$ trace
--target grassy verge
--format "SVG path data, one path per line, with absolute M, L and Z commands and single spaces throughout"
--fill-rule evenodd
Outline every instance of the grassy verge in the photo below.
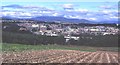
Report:
M 81 46 L 73 46 L 59 45 L 30 45 L 16 44 L 9 44 L 3 43 L 2 46 L 2 51 L 9 52 L 13 51 L 14 52 L 22 51 L 33 50 L 46 50 L 55 49 L 59 50 L 57 49 L 62 50 L 73 50 L 86 51 L 94 52 L 95 51 L 101 50 L 101 49 L 105 51 L 116 51 L 119 49 L 115 47 L 101 47 L 97 48 L 99 47 L 95 47 Z

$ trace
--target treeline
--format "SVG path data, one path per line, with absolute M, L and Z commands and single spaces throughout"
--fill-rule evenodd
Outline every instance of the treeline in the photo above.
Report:
M 4 43 L 18 43 L 23 44 L 38 45 L 42 45 L 40 44 L 46 45 L 51 44 L 66 45 L 72 45 L 87 46 L 92 46 L 107 47 L 118 47 L 118 35 L 106 35 L 104 36 L 100 35 L 96 36 L 92 35 L 80 35 L 80 36 L 79 40 L 76 40 L 72 39 L 67 42 L 65 41 L 64 36 L 53 37 L 49 36 L 41 35 L 30 34 L 28 33 L 29 34 L 24 33 L 20 33 L 6 32 L 3 31 L 3 35 L 2 38 Z
M 3 35 L 2 37 L 3 43 L 14 43 L 27 44 L 36 45 L 41 44 L 45 45 L 50 44 L 64 44 L 65 42 L 65 40 L 63 36 L 57 37 L 51 37 L 43 35 L 44 36 L 40 35 L 30 34 L 23 33 L 19 33 L 7 32 L 3 32 L 2 36 Z
M 70 44 L 75 45 L 90 46 L 94 46 L 101 47 L 118 47 L 118 39 L 119 41 L 118 37 L 119 39 L 118 35 L 103 35 L 105 36 L 101 35 L 80 35 L 79 37 L 81 38 L 77 41 L 72 39 L 69 41 Z
M 2 31 L 8 32 L 21 33 L 32 34 L 29 30 L 23 31 L 18 30 L 21 28 L 26 28 L 22 26 L 18 26 L 17 23 L 11 22 L 2 22 Z

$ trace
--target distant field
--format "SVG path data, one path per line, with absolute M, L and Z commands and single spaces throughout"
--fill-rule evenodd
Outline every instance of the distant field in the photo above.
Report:
M 15 52 L 19 51 L 17 52 L 21 51 L 34 50 L 49 50 L 54 49 L 59 50 L 57 49 L 64 50 L 73 50 L 86 51 L 94 52 L 95 51 L 118 51 L 118 48 L 116 47 L 95 47 L 81 46 L 75 46 L 71 45 L 73 46 L 69 45 L 70 46 L 64 45 L 30 45 L 16 44 L 9 44 L 3 43 L 2 46 L 2 51 L 5 51 L 10 52 L 8 51 L 12 52 L 11 51 Z

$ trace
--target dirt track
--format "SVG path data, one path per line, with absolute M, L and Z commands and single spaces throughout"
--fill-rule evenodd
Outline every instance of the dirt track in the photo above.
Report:
M 66 50 L 46 50 L 42 51 L 31 51 L 21 52 L 5 53 L 2 54 L 3 59 L 3 63 L 44 63 L 42 62 L 49 63 L 118 63 L 118 55 L 117 53 L 109 52 L 99 52 L 101 51 L 95 52 L 84 52 L 80 51 Z

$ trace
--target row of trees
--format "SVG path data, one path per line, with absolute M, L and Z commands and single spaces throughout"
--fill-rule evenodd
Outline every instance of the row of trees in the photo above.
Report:
M 3 32 L 2 36 L 3 34 L 2 38 L 4 43 L 14 43 L 27 44 L 35 45 L 42 44 L 46 45 L 47 44 L 64 44 L 65 42 L 65 40 L 63 36 L 57 37 L 53 37 L 38 35 L 33 34 L 19 33 L 7 32 Z
M 106 36 L 100 35 L 96 35 L 98 36 L 92 35 L 80 35 L 80 39 L 77 41 L 73 39 L 72 39 L 68 42 L 73 45 L 77 45 L 88 46 L 96 46 L 100 47 L 99 46 L 103 47 L 107 47 L 105 46 L 110 47 L 118 47 L 118 35 L 104 35 Z
M 80 36 L 79 40 L 76 40 L 72 39 L 67 42 L 65 40 L 64 36 L 53 37 L 47 36 L 37 35 L 33 34 L 19 33 L 7 32 L 3 32 L 3 34 L 2 38 L 4 43 L 14 43 L 27 44 L 36 45 L 45 44 L 43 45 L 51 44 L 66 45 L 73 45 L 88 46 L 99 46 L 104 47 L 102 46 L 106 47 L 105 46 L 113 47 L 117 47 L 118 45 L 118 35 L 108 35 L 104 36 L 100 35 L 96 36 L 92 35 L 80 35 Z

